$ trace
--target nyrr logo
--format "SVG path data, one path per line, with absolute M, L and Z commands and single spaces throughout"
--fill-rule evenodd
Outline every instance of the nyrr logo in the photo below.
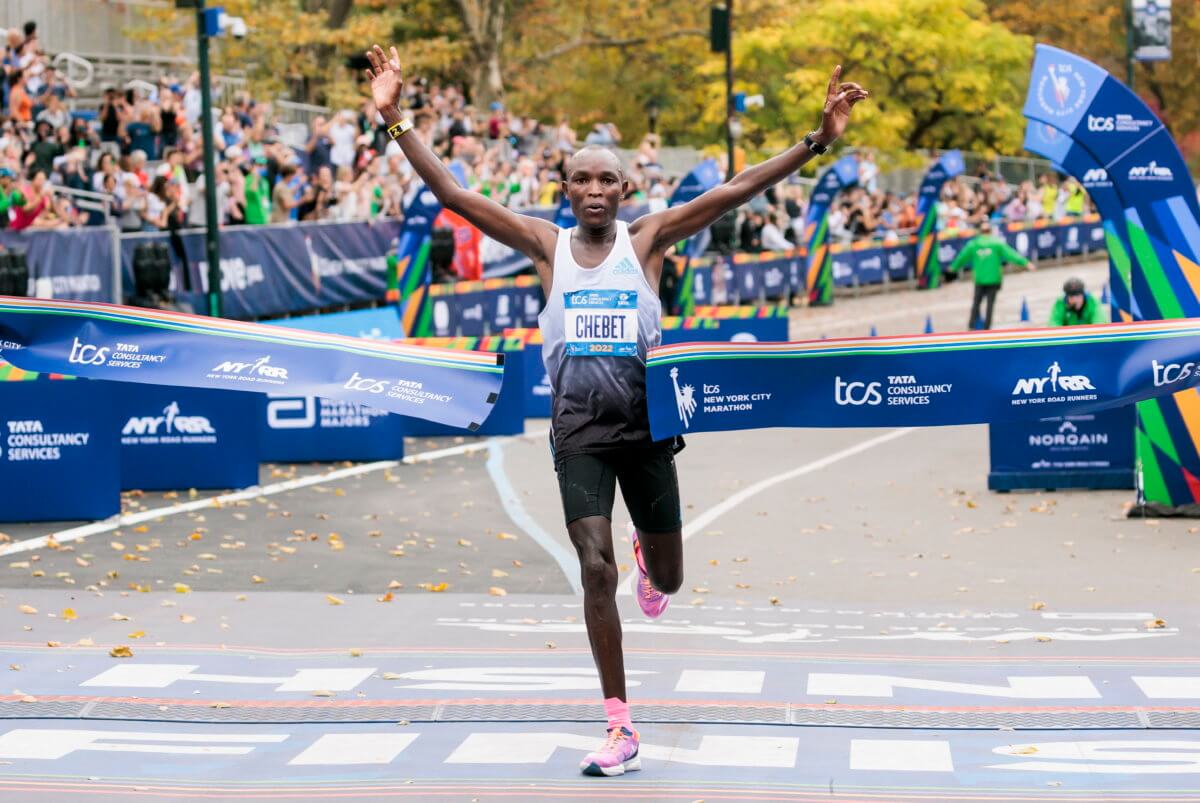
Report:
M 1087 117 L 1087 127 L 1088 131 L 1097 132 L 1110 132 L 1116 129 L 1115 119 L 1113 117 L 1099 116 L 1094 116 L 1089 114 Z
M 351 378 L 344 384 L 344 389 L 375 393 L 383 393 L 386 389 L 387 385 L 386 381 L 362 377 L 355 371 Z
M 882 404 L 881 383 L 877 382 L 866 383 L 857 381 L 847 382 L 839 376 L 835 378 L 835 402 L 840 406 L 857 406 L 868 405 L 873 406 Z
M 120 433 L 124 436 L 152 436 L 178 434 L 183 435 L 215 435 L 216 433 L 208 418 L 201 416 L 181 416 L 178 403 L 173 401 L 163 409 L 163 415 L 157 416 L 130 417 Z
M 243 362 L 225 361 L 212 369 L 213 373 L 253 377 L 261 377 L 268 380 L 288 380 L 288 369 L 269 365 L 270 357 L 266 356 L 252 362 Z
M 1155 387 L 1161 387 L 1183 381 L 1193 376 L 1195 372 L 1196 363 L 1192 362 L 1181 364 L 1171 363 L 1164 365 L 1152 359 L 1153 382 Z
M 1107 171 L 1103 168 L 1091 168 L 1084 173 L 1080 182 L 1086 185 L 1104 184 L 1109 182 Z
M 1065 375 L 1061 373 L 1061 369 L 1056 360 L 1047 370 L 1047 376 L 1018 379 L 1012 392 L 1012 396 L 1031 395 L 1041 395 L 1047 392 L 1047 382 L 1049 385 L 1049 392 L 1057 393 L 1068 391 L 1076 391 L 1095 390 L 1089 378 L 1082 375 Z
M 1169 180 L 1173 180 L 1173 172 L 1169 167 L 1159 166 L 1154 160 L 1148 164 L 1143 166 L 1134 166 L 1129 169 L 1128 178 L 1135 180 L 1157 180 L 1162 181 Z
M 677 413 L 686 430 L 690 425 L 690 420 L 696 411 L 698 402 L 695 396 L 694 386 L 687 384 L 681 387 L 678 381 L 679 369 L 673 366 L 669 373 L 672 382 L 677 405 Z
M 106 363 L 110 351 L 110 347 L 99 347 L 89 344 L 82 343 L 78 338 L 74 338 L 68 361 L 70 363 L 84 365 L 101 365 Z

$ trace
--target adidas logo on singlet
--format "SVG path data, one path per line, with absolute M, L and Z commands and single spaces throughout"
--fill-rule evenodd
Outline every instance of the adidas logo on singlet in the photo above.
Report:
M 624 258 L 614 267 L 613 271 L 614 275 L 636 275 L 638 271 L 636 266 L 628 258 Z

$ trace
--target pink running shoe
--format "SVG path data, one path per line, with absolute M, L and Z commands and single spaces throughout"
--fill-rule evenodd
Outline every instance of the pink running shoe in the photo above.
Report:
M 638 733 L 622 726 L 608 729 L 608 737 L 600 749 L 585 756 L 580 765 L 583 774 L 594 776 L 619 776 L 628 771 L 640 770 L 640 758 L 638 754 L 640 741 Z
M 631 524 L 629 530 L 631 535 L 634 553 L 639 573 L 635 592 L 640 608 L 647 617 L 652 619 L 660 617 L 668 606 L 670 597 L 656 589 L 652 584 L 647 574 L 641 548 L 636 529 Z

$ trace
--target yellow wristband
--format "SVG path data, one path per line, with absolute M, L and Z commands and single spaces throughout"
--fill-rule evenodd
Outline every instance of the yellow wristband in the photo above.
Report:
M 405 133 L 413 128 L 413 124 L 411 120 L 406 118 L 395 124 L 389 126 L 387 130 L 388 134 L 393 140 L 397 139 Z

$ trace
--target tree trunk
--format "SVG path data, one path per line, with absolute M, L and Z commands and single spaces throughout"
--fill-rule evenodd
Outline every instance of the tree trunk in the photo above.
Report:
M 468 51 L 471 62 L 468 66 L 471 78 L 470 97 L 477 109 L 486 109 L 493 101 L 503 99 L 504 87 L 501 57 L 506 9 L 506 0 L 456 0 L 456 6 L 469 39 Z

